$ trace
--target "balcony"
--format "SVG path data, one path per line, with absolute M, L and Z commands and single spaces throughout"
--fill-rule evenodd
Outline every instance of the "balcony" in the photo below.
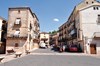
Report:
M 95 32 L 93 35 L 94 38 L 96 39 L 100 39 L 100 32 Z
M 9 34 L 7 37 L 7 39 L 27 39 L 28 36 L 26 35 L 22 35 L 24 36 L 20 35 Z
M 69 37 L 73 39 L 77 38 L 77 31 L 78 30 L 74 29 L 70 31 L 69 36 Z
M 74 30 L 71 30 L 70 35 L 72 35 L 76 33 L 76 29 L 72 29 Z
M 35 43 L 39 43 L 40 40 L 38 38 L 34 38 L 36 39 L 33 39 L 34 44 Z

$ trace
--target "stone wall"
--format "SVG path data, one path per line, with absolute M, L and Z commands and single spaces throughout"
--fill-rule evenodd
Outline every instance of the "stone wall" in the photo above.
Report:
M 24 43 L 25 45 L 26 41 L 25 39 L 16 39 L 12 38 L 14 39 L 7 39 L 7 43 L 6 47 L 7 45 L 6 50 L 9 50 L 14 49 L 15 51 L 19 51 L 23 52 L 25 50 L 20 48 L 24 48 Z M 18 47 L 15 47 L 15 44 L 18 43 Z
M 27 17 L 28 17 L 27 13 L 27 9 L 11 9 L 9 10 L 8 21 L 8 32 L 7 36 L 11 35 L 9 34 L 14 34 L 14 33 L 16 29 L 14 29 L 14 25 L 16 18 L 21 18 L 21 23 L 20 32 L 20 36 L 23 35 L 21 36 L 26 35 L 27 35 L 28 31 L 27 33 L 28 24 L 28 20 Z M 18 13 L 18 10 L 20 10 L 20 13 Z

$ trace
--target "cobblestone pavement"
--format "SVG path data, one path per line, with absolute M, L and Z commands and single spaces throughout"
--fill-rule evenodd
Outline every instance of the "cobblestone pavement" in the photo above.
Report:
M 100 58 L 97 58 L 86 55 L 82 54 L 84 55 L 81 55 L 77 53 L 74 54 L 73 52 L 73 54 L 69 53 L 59 53 L 52 51 L 49 49 L 39 49 L 35 51 L 34 51 L 29 55 L 24 56 L 17 59 L 14 59 L 8 62 L 4 62 L 0 64 L 0 66 L 100 66 L 99 63 L 100 65 Z

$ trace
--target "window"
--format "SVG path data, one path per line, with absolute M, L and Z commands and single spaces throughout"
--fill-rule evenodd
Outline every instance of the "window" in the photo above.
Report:
M 97 8 L 93 7 L 94 10 Z
M 17 29 L 14 34 L 14 37 L 19 37 L 20 31 Z
M 20 45 L 17 43 L 15 43 L 15 47 L 18 47 Z
M 80 38 L 80 30 L 78 30 L 78 38 Z
M 94 3 L 93 0 L 92 3 Z
M 32 26 L 30 22 L 30 31 L 32 28 Z
M 20 24 L 21 20 L 20 18 L 17 18 L 15 22 L 15 24 L 18 24 L 16 25 Z
M 96 7 L 97 10 L 100 10 L 98 9 L 100 8 Z
M 20 10 L 18 10 L 18 14 L 20 14 Z
M 85 3 L 88 4 L 88 2 Z
M 93 7 L 94 10 L 99 10 L 99 7 Z
M 100 23 L 100 15 L 98 15 L 98 19 L 97 23 Z

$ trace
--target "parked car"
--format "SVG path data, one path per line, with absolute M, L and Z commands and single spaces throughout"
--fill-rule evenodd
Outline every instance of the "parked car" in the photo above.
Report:
M 78 52 L 78 50 L 77 45 L 72 45 L 69 47 L 69 51 L 72 52 Z
M 40 43 L 40 47 L 42 48 L 46 48 L 46 44 L 44 43 Z

